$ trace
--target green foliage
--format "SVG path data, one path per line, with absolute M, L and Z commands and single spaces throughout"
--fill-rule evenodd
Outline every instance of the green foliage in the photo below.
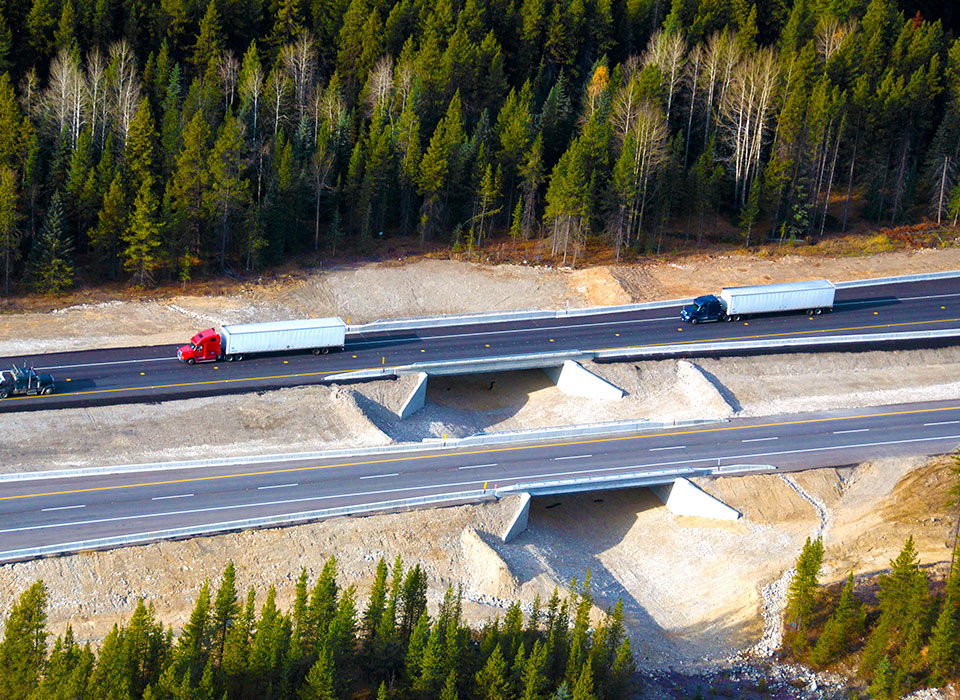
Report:
M 195 272 L 249 270 L 297 256 L 370 250 L 380 233 L 419 234 L 422 244 L 482 246 L 508 228 L 514 240 L 544 235 L 552 253 L 576 264 L 587 240 L 597 239 L 617 249 L 657 250 L 665 236 L 720 238 L 720 218 L 739 224 L 743 243 L 844 229 L 853 215 L 894 224 L 918 221 L 930 208 L 954 226 L 960 217 L 960 186 L 954 145 L 960 141 L 960 41 L 946 11 L 928 2 L 921 17 L 899 0 L 770 0 L 510 2 L 383 0 L 159 0 L 34 0 L 6 4 L 0 15 L 0 164 L 13 170 L 19 239 L 4 245 L 4 285 L 35 281 L 31 259 L 45 213 L 59 193 L 82 279 L 115 278 L 124 259 L 119 232 L 129 231 L 142 183 L 150 175 L 161 202 L 161 241 L 152 275 L 159 281 L 179 278 L 186 249 Z M 126 206 L 109 189 L 120 172 Z
M 56 193 L 51 200 L 50 205 L 46 213 L 41 230 L 33 245 L 27 271 L 27 276 L 35 290 L 42 294 L 58 294 L 72 286 L 74 281 L 73 245 L 66 227 L 66 218 L 60 194 Z
M 3 641 L 0 645 L 0 696 L 14 700 L 27 697 L 40 683 L 42 666 L 46 656 L 46 612 L 47 590 L 42 581 L 38 581 L 21 594 L 5 621 Z
M 808 537 L 796 563 L 795 572 L 788 591 L 785 618 L 795 632 L 795 648 L 801 651 L 806 650 L 806 632 L 814 605 L 816 589 L 824 551 L 821 536 L 813 541 Z

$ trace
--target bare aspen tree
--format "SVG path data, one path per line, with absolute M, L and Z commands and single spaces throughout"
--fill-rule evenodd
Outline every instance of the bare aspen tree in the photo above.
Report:
M 317 139 L 316 147 L 311 157 L 310 171 L 311 177 L 311 184 L 314 190 L 315 200 L 315 226 L 314 247 L 315 251 L 319 249 L 320 217 L 322 193 L 329 188 L 329 182 L 334 162 L 334 154 L 329 137 L 322 137 Z
M 704 52 L 702 44 L 698 43 L 688 55 L 684 76 L 684 80 L 690 92 L 690 100 L 686 133 L 683 165 L 684 171 L 687 166 L 694 114 L 695 114 L 697 97 L 699 90 L 700 76 L 704 62 Z
M 703 57 L 703 68 L 701 74 L 701 85 L 705 94 L 706 102 L 704 108 L 705 119 L 703 143 L 708 143 L 713 118 L 713 114 L 718 86 L 724 67 L 728 44 L 732 43 L 729 33 L 725 30 L 713 34 L 707 41 Z
M 48 86 L 44 93 L 45 111 L 59 134 L 68 134 L 71 145 L 75 145 L 85 118 L 86 88 L 84 75 L 80 66 L 79 58 L 76 52 L 63 49 L 51 62 Z
M 845 129 L 846 121 L 846 114 L 844 114 L 837 132 L 826 192 L 820 229 L 820 238 L 823 238 L 825 224 L 835 172 L 841 139 Z
M 315 43 L 310 33 L 303 31 L 292 44 L 283 47 L 281 54 L 284 67 L 293 85 L 294 97 L 298 113 L 298 121 L 302 120 L 307 113 L 309 97 L 311 93 L 316 69 L 317 57 Z
M 394 70 L 394 86 L 395 114 L 402 114 L 406 107 L 409 100 L 412 95 L 416 79 L 416 74 L 412 66 L 409 61 L 402 61 L 397 64 Z
M 232 108 L 237 87 L 240 64 L 232 51 L 228 49 L 219 55 L 217 61 L 217 71 L 224 100 L 224 110 L 228 111 Z
M 88 98 L 87 102 L 92 138 L 102 147 L 106 137 L 107 111 L 107 95 L 106 76 L 107 66 L 105 58 L 98 47 L 94 47 L 87 56 L 86 65 L 86 85 Z
M 363 98 L 367 108 L 367 116 L 372 115 L 378 107 L 389 103 L 392 96 L 394 81 L 394 69 L 392 57 L 384 56 L 379 59 L 369 74 L 365 92 Z
M 733 73 L 729 87 L 720 106 L 721 120 L 731 152 L 732 168 L 735 184 L 735 193 L 741 205 L 745 202 L 751 180 L 759 170 L 761 153 L 778 78 L 778 63 L 772 49 L 765 49 L 743 61 Z
M 42 104 L 39 79 L 35 68 L 31 67 L 26 72 L 20 82 L 19 91 L 21 106 L 25 114 L 36 116 L 42 111 Z
M 617 129 L 614 134 L 620 145 L 620 152 L 614 171 L 614 186 L 619 200 L 613 228 L 618 260 L 622 246 L 627 246 L 641 234 L 646 206 L 649 200 L 649 185 L 657 168 L 667 157 L 668 126 L 663 111 L 648 100 L 634 102 L 628 130 L 624 131 Z
M 108 80 L 110 95 L 110 104 L 115 128 L 118 134 L 121 148 L 125 143 L 131 123 L 140 100 L 140 85 L 137 73 L 136 59 L 133 50 L 124 38 L 110 46 L 110 62 L 108 70 Z
M 686 49 L 684 36 L 679 32 L 667 33 L 659 30 L 651 39 L 644 57 L 644 65 L 656 65 L 661 73 L 666 93 L 666 118 L 669 123 L 674 96 L 682 80 Z
M 855 19 L 842 24 L 837 19 L 828 17 L 822 20 L 817 26 L 815 32 L 815 38 L 818 55 L 824 62 L 828 61 L 841 46 L 847 37 L 851 35 L 856 29 L 857 25 Z
M 284 74 L 275 68 L 268 76 L 265 89 L 266 105 L 273 127 L 273 137 L 276 138 L 280 125 L 287 117 L 285 112 L 290 91 L 290 82 Z
M 258 61 L 246 68 L 240 79 L 239 86 L 239 93 L 244 109 L 249 110 L 252 118 L 251 138 L 255 143 L 258 138 L 258 119 L 264 88 L 264 80 L 263 71 Z
M 639 88 L 635 80 L 628 79 L 624 85 L 619 89 L 614 97 L 612 108 L 611 121 L 614 129 L 614 133 L 621 144 L 633 128 L 633 122 L 636 117 L 640 99 Z
M 937 169 L 941 171 L 940 182 L 938 192 L 936 209 L 937 221 L 937 225 L 941 224 L 942 215 L 945 210 L 944 208 L 945 204 L 949 204 L 949 200 L 945 202 L 945 195 L 948 188 L 948 174 L 954 169 L 949 155 L 943 155 L 943 165 Z

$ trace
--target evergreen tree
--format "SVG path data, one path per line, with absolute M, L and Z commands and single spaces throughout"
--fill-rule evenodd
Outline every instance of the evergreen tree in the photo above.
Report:
M 119 172 L 114 178 L 103 198 L 102 207 L 98 214 L 98 222 L 96 226 L 89 230 L 90 245 L 97 258 L 103 262 L 111 277 L 116 276 L 116 263 L 118 255 L 118 246 L 127 229 L 127 215 L 123 181 Z
M 73 246 L 66 228 L 66 220 L 60 192 L 53 195 L 47 210 L 40 233 L 33 245 L 28 266 L 27 276 L 36 291 L 43 294 L 58 294 L 72 286 L 74 281 Z
M 46 657 L 46 612 L 47 590 L 42 581 L 37 581 L 21 594 L 5 621 L 3 641 L 0 645 L 0 696 L 14 700 L 28 697 L 40 682 L 42 666 Z
M 506 666 L 499 643 L 487 659 L 482 669 L 476 674 L 477 692 L 479 697 L 483 700 L 506 700 L 510 697 L 509 692 L 509 683 L 506 676 Z
M 796 634 L 794 645 L 800 649 L 805 649 L 807 627 L 813 608 L 818 578 L 823 556 L 823 549 L 822 538 L 812 540 L 808 537 L 798 558 L 793 579 L 788 590 L 786 614 L 786 620 L 792 627 Z
M 132 275 L 132 279 L 137 286 L 144 286 L 153 282 L 153 272 L 161 266 L 156 251 L 161 245 L 161 235 L 159 217 L 159 201 L 153 190 L 153 177 L 148 175 L 143 181 L 134 203 L 132 215 L 128 226 L 121 238 L 124 245 L 123 258 L 124 269 Z
M 849 644 L 861 621 L 860 613 L 853 597 L 854 582 L 852 573 L 850 573 L 843 588 L 839 601 L 833 613 L 828 619 L 812 652 L 811 661 L 814 665 L 822 667 L 832 662 Z
M 0 165 L 0 251 L 2 251 L 4 278 L 4 295 L 9 295 L 12 269 L 19 256 L 19 244 L 21 233 L 19 226 L 19 214 L 17 210 L 17 195 L 16 176 L 13 170 L 5 165 Z

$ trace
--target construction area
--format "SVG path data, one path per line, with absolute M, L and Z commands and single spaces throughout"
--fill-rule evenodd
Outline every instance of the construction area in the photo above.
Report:
M 674 515 L 647 489 L 533 499 L 528 530 L 508 545 L 499 536 L 517 506 L 513 496 L 496 503 L 333 520 L 289 528 L 228 534 L 0 566 L 0 606 L 8 605 L 38 577 L 50 587 L 49 628 L 59 632 L 70 622 L 78 639 L 98 642 L 118 619 L 128 619 L 139 596 L 155 601 L 159 618 L 176 629 L 185 622 L 204 579 L 216 579 L 228 560 L 236 563 L 239 588 L 278 586 L 278 605 L 289 606 L 301 566 L 315 578 L 327 557 L 336 556 L 342 583 L 369 590 L 377 559 L 401 554 L 407 564 L 420 563 L 430 576 L 429 600 L 436 605 L 449 585 L 464 582 L 467 617 L 478 624 L 499 615 L 517 597 L 527 605 L 591 571 L 597 613 L 621 599 L 640 668 L 698 668 L 745 654 L 768 655 L 778 643 L 780 615 L 791 569 L 806 537 L 822 534 L 826 548 L 823 582 L 882 571 L 912 533 L 923 564 L 937 568 L 949 560 L 954 516 L 946 511 L 952 457 L 894 459 L 788 474 L 697 480 L 699 486 L 744 514 L 736 523 Z M 767 355 L 760 357 L 587 364 L 586 368 L 625 391 L 623 400 L 608 401 L 567 396 L 540 370 L 429 379 L 423 408 L 402 421 L 398 414 L 417 377 L 344 386 L 308 386 L 258 394 L 0 415 L 0 433 L 25 436 L 4 448 L 3 471 L 32 471 L 197 458 L 215 448 L 218 456 L 270 454 L 385 445 L 422 439 L 630 419 L 656 420 L 719 419 L 960 398 L 960 347 L 925 350 Z M 182 297 L 140 302 L 102 301 L 52 312 L 0 315 L 0 355 L 181 342 L 196 330 L 222 323 L 338 314 L 356 324 L 380 318 L 519 308 L 563 308 L 687 297 L 728 285 L 787 281 L 815 276 L 838 281 L 960 268 L 960 250 L 895 252 L 866 258 L 784 258 L 776 260 L 735 256 L 667 263 L 568 270 L 426 261 L 404 266 L 370 265 L 252 286 L 235 297 Z M 225 418 L 212 424 L 194 418 L 213 410 Z

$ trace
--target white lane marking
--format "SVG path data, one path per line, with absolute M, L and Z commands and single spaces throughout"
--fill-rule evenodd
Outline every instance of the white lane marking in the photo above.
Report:
M 156 501 L 163 500 L 176 499 L 181 498 L 192 497 L 196 494 L 191 493 L 189 494 L 184 494 L 172 495 L 157 497 L 150 499 Z
M 458 467 L 459 470 L 465 470 L 481 468 L 488 467 L 493 467 L 498 466 L 497 463 L 489 463 L 491 464 L 470 465 Z
M 867 432 L 871 429 L 867 428 L 863 428 L 861 429 L 852 429 L 836 431 L 832 431 L 835 435 L 852 433 Z
M 938 422 L 924 423 L 923 426 L 935 426 L 952 424 L 956 424 L 960 423 L 960 420 L 954 420 L 950 421 L 942 421 Z
M 685 448 L 684 444 L 679 446 L 660 447 L 656 448 L 650 448 L 649 451 L 661 451 L 679 449 L 683 449 Z
M 960 293 L 949 293 L 951 294 L 927 295 L 908 297 L 892 297 L 898 301 L 907 301 L 955 297 L 960 296 Z M 833 306 L 850 305 L 881 304 L 888 303 L 881 296 L 876 298 L 853 301 L 846 301 L 836 302 Z
M 97 524 L 122 521 L 232 510 L 246 508 L 285 505 L 296 503 L 388 494 L 433 489 L 482 485 L 483 480 L 395 488 L 363 492 L 357 492 L 263 502 L 211 507 L 150 514 L 142 514 L 40 525 L 0 529 L 0 534 Z M 717 456 L 665 462 L 608 467 L 539 474 L 518 475 L 504 478 L 504 482 L 517 482 L 529 479 L 538 479 L 607 472 L 701 463 L 716 464 Z M 920 438 L 849 445 L 840 445 L 762 453 L 722 456 L 723 460 L 782 455 L 846 449 L 955 439 L 960 441 L 960 434 L 927 438 Z M 76 544 L 81 541 L 60 543 L 66 545 Z
M 591 454 L 587 454 L 585 455 L 575 455 L 556 457 L 555 461 L 565 460 L 576 459 L 588 458 L 594 456 Z
M 639 323 L 644 323 L 675 320 L 675 316 L 644 319 L 633 319 L 564 325 L 560 326 L 531 326 L 513 329 L 481 331 L 470 333 L 430 335 L 418 335 L 414 340 L 427 340 L 472 337 L 488 335 L 498 335 L 512 333 L 521 333 L 557 331 L 562 331 L 568 329 L 598 327 L 613 325 L 631 325 Z M 391 337 L 387 336 L 380 338 L 349 342 L 350 347 L 368 344 L 382 343 Z M 489 322 L 480 321 L 480 324 Z M 416 332 L 415 328 L 410 330 Z M 362 332 L 358 335 L 362 337 Z
M 765 438 L 742 439 L 741 442 L 746 443 L 754 442 L 769 441 L 780 439 L 777 437 L 763 437 Z
M 379 474 L 364 476 L 359 477 L 361 480 L 370 479 L 384 478 L 393 477 L 399 476 L 399 473 L 392 473 L 388 474 Z
M 280 488 L 295 487 L 299 485 L 296 483 L 290 483 L 288 484 L 271 485 L 258 487 L 258 490 L 264 490 Z
M 179 361 L 175 355 L 174 357 L 150 358 L 135 360 L 125 360 L 77 364 L 69 365 L 53 366 L 35 367 L 40 370 L 65 369 L 83 367 L 88 367 L 110 365 L 120 364 L 139 363 L 155 361 Z
M 84 508 L 86 505 L 72 505 L 70 506 L 54 507 L 46 508 L 42 509 L 42 512 L 47 512 L 65 510 Z

